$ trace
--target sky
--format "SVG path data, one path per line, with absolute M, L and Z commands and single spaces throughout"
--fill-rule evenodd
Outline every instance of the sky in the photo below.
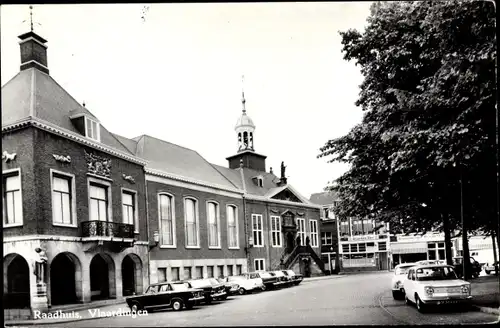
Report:
M 348 167 L 340 163 L 328 163 L 326 158 L 317 158 L 320 149 L 328 140 L 344 135 L 362 119 L 362 110 L 355 106 L 362 77 L 358 66 L 343 59 L 340 31 L 351 29 L 364 30 L 371 2 L 314 2 L 310 3 L 226 3 L 158 4 L 38 5 L 33 8 L 34 31 L 48 41 L 48 66 L 51 76 L 77 100 L 87 107 L 109 131 L 130 138 L 145 134 L 195 150 L 211 163 L 227 166 L 226 158 L 237 153 L 237 137 L 234 128 L 242 109 L 241 92 L 244 87 L 247 113 L 255 123 L 254 146 L 256 152 L 267 156 L 266 166 L 279 175 L 281 161 L 285 163 L 288 182 L 308 199 L 312 193 L 321 192 L 332 181 L 344 173 Z M 29 30 L 30 11 L 28 6 L 2 5 L 0 9 L 1 21 L 1 82 L 2 86 L 19 72 L 20 58 L 17 36 Z

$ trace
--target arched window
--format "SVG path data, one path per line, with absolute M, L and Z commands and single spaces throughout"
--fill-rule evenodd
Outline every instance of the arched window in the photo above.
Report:
M 198 212 L 198 207 L 197 200 L 193 198 L 185 198 L 184 202 L 185 224 L 186 246 L 199 247 L 199 239 Z
M 209 247 L 213 247 L 218 248 L 220 247 L 220 228 L 219 207 L 216 202 L 207 202 L 207 210 L 208 232 L 208 243 Z
M 237 248 L 239 247 L 238 238 L 238 216 L 237 207 L 233 205 L 228 205 L 227 208 L 227 214 L 228 236 L 228 247 L 231 248 Z
M 174 196 L 167 194 L 158 194 L 159 216 L 160 243 L 160 245 L 165 246 L 171 246 L 175 247 L 176 243 L 175 232 L 175 223 L 174 200 Z

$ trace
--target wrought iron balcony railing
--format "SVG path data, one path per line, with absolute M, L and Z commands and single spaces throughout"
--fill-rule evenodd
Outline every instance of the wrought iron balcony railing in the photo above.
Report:
M 100 221 L 94 220 L 96 221 L 86 221 L 81 223 L 83 237 L 107 237 L 130 238 L 134 238 L 134 225 L 130 224 L 121 223 L 113 222 Z

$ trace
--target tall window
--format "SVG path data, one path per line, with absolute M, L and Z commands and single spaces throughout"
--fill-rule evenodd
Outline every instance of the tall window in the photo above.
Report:
M 242 265 L 236 265 L 236 275 L 240 275 L 242 272 Z
M 321 241 L 322 245 L 332 245 L 332 232 L 322 232 Z
M 342 220 L 340 223 L 340 232 L 341 236 L 348 236 L 350 234 L 349 225 L 349 221 L 348 219 L 346 220 Z
M 209 278 L 213 278 L 214 276 L 214 266 L 207 266 L 207 277 Z
M 53 222 L 57 224 L 71 225 L 74 224 L 73 212 L 72 193 L 72 177 L 56 174 L 52 174 L 52 204 Z
M 227 213 L 228 235 L 228 244 L 229 248 L 239 248 L 238 237 L 237 215 L 237 207 L 232 205 L 228 205 L 230 206 L 227 206 Z
M 186 237 L 186 246 L 194 246 L 194 247 L 198 246 L 198 222 L 197 200 L 190 198 L 185 198 L 185 215 Z
M 272 246 L 275 247 L 280 247 L 282 246 L 281 225 L 281 218 L 278 216 L 272 216 L 270 217 L 271 223 L 271 232 Z
M 297 222 L 298 230 L 297 236 L 300 237 L 300 241 L 301 245 L 305 245 L 306 236 L 305 219 L 301 218 L 297 218 Z
M 100 141 L 100 132 L 99 123 L 87 117 L 86 120 L 86 136 L 97 141 Z
M 167 269 L 165 268 L 159 268 L 157 269 L 158 277 L 158 282 L 163 282 L 167 281 Z
M 160 245 L 167 246 L 175 246 L 176 242 L 175 237 L 175 221 L 173 197 L 169 195 L 165 194 L 158 194 L 159 204 L 159 208 L 160 230 Z
M 179 269 L 181 268 L 177 267 L 172 267 L 171 270 L 172 281 L 176 281 L 180 280 L 179 273 Z
M 254 246 L 258 247 L 262 247 L 263 245 L 263 220 L 262 215 L 258 214 L 252 214 L 252 224 L 253 238 Z
M 207 205 L 208 232 L 209 242 L 209 247 L 220 247 L 220 234 L 219 227 L 220 229 L 219 220 L 219 211 L 218 204 L 213 202 L 208 202 Z
M 184 275 L 183 279 L 191 279 L 192 277 L 191 267 L 184 267 Z
M 255 271 L 264 271 L 265 269 L 265 260 L 263 259 L 255 259 L 254 262 Z
M 122 204 L 123 218 L 123 222 L 129 224 L 134 224 L 134 231 L 138 233 L 138 218 L 136 214 L 136 194 L 131 191 L 127 191 L 123 190 L 122 193 Z
M 233 265 L 228 265 L 227 268 L 227 276 L 231 276 L 235 275 L 233 273 Z
M 90 220 L 108 221 L 108 202 L 107 187 L 93 183 L 90 183 Z
M 318 247 L 318 233 L 317 220 L 311 220 L 309 221 L 310 225 L 310 237 L 311 247 Z
M 203 277 L 203 266 L 196 266 L 195 271 L 195 277 L 193 278 L 198 279 L 204 278 Z
M 224 265 L 219 265 L 217 266 L 218 270 L 218 277 L 224 277 Z
M 9 173 L 4 172 L 3 174 L 3 222 L 4 226 L 22 224 L 23 222 L 22 206 L 21 189 L 21 178 L 19 169 Z

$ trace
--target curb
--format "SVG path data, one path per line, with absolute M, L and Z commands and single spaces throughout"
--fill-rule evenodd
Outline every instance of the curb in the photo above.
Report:
M 478 311 L 486 313 L 500 315 L 500 309 L 489 307 L 487 307 L 474 305 L 472 306 L 478 310 Z
M 84 321 L 99 319 L 102 319 L 102 317 L 97 316 L 95 317 L 91 317 L 75 319 L 65 320 L 51 320 L 53 321 L 46 320 L 34 320 L 36 319 L 15 323 L 17 322 L 8 323 L 10 322 L 5 322 L 5 326 L 14 327 L 34 326 L 45 325 L 63 324 L 66 323 Z
M 330 279 L 334 279 L 338 278 L 345 277 L 345 275 L 333 275 L 329 276 L 320 277 L 308 278 L 304 278 L 302 282 L 310 282 L 324 280 Z

